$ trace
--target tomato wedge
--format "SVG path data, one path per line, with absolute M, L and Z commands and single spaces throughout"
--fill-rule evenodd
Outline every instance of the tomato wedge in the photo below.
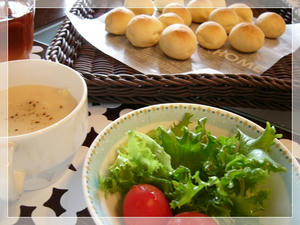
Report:
M 213 219 L 202 213 L 194 212 L 184 212 L 176 215 L 174 218 L 170 219 L 167 225 L 217 225 L 217 224 Z M 187 218 L 188 217 L 190 218 Z M 204 217 L 206 218 L 203 218 Z

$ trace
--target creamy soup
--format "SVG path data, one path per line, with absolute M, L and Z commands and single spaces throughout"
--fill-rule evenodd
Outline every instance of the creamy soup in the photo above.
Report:
M 8 135 L 11 136 L 23 134 L 31 132 L 50 126 L 63 118 L 71 112 L 76 106 L 77 102 L 67 89 L 58 88 L 41 85 L 21 85 L 21 86 L 8 87 Z

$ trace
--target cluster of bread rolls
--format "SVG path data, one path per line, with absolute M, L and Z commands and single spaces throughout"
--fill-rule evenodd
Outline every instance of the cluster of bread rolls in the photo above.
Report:
M 229 41 L 232 47 L 241 52 L 249 53 L 254 52 L 258 50 L 263 46 L 265 38 L 278 38 L 284 33 L 286 25 L 284 19 L 278 14 L 272 12 L 268 12 L 262 13 L 253 24 L 253 13 L 250 7 L 243 3 L 236 3 L 229 6 L 215 9 L 211 12 L 209 16 L 209 20 L 214 21 L 222 25 L 228 35 Z
M 182 60 L 188 59 L 197 49 L 197 42 L 202 47 L 209 49 L 217 49 L 222 47 L 228 39 L 232 47 L 241 52 L 255 52 L 263 46 L 265 38 L 277 38 L 283 34 L 285 30 L 285 23 L 282 17 L 276 13 L 268 12 L 262 14 L 257 18 L 255 23 L 253 23 L 253 14 L 251 8 L 242 3 L 237 3 L 227 7 L 225 0 L 191 0 L 185 8 L 183 0 L 146 0 L 125 0 L 124 7 L 119 7 L 112 10 L 107 14 L 105 21 L 105 27 L 107 32 L 117 35 L 125 35 L 131 44 L 136 47 L 149 47 L 158 44 L 161 50 L 168 56 L 175 59 Z M 189 26 L 193 23 L 201 23 L 194 32 Z M 155 9 L 161 13 L 159 16 L 154 16 Z

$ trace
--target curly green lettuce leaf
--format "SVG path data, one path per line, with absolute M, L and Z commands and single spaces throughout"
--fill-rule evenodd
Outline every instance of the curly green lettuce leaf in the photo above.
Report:
M 168 177 L 172 169 L 170 161 L 170 157 L 163 149 L 163 148 L 152 139 L 145 134 L 135 131 L 129 131 L 127 145 L 121 147 L 118 151 L 118 155 L 115 161 L 108 169 L 108 174 L 105 178 L 100 177 L 99 182 L 100 188 L 111 193 L 119 191 L 123 193 L 128 191 L 133 185 L 140 183 L 150 182 L 166 186 L 169 181 L 164 179 L 164 177 Z
M 128 131 L 128 145 L 127 152 L 129 156 L 137 162 L 141 163 L 141 166 L 147 166 L 150 173 L 158 169 L 164 170 L 164 173 L 167 173 L 172 170 L 171 162 L 170 157 L 159 144 L 158 144 L 151 138 L 145 134 L 140 132 L 134 131 Z
M 256 214 L 264 210 L 263 202 L 267 199 L 270 193 L 270 190 L 260 190 L 262 191 L 258 191 L 252 196 L 240 196 L 242 195 L 237 196 L 233 196 L 233 207 L 231 212 L 231 216 L 246 217 L 253 216 L 251 217 L 258 215 Z
M 276 172 L 285 172 L 286 170 L 286 169 L 272 159 L 266 152 L 261 149 L 253 149 L 247 156 L 249 160 L 250 160 L 253 167 L 254 168 L 261 168 L 269 171 Z
M 148 133 L 152 138 L 158 142 L 171 157 L 171 163 L 173 168 L 177 168 L 181 165 L 186 167 L 190 169 L 193 174 L 198 170 L 211 170 L 216 160 L 215 158 L 216 150 L 216 138 L 208 133 L 205 128 L 205 124 L 208 118 L 203 118 L 197 121 L 197 125 L 194 132 L 184 125 L 190 124 L 190 116 L 188 113 L 184 118 L 184 123 L 181 122 L 167 130 L 163 127 L 159 127 L 156 129 Z M 179 133 L 179 127 L 182 130 Z M 176 133 L 180 135 L 181 136 L 177 136 Z M 203 164 L 207 161 L 206 165 Z
M 240 143 L 239 147 L 239 151 L 244 154 L 248 154 L 251 150 L 256 149 L 261 149 L 267 152 L 271 152 L 271 151 L 270 147 L 274 144 L 274 139 L 279 138 L 283 137 L 282 136 L 281 134 L 276 134 L 276 130 L 274 126 L 271 126 L 269 122 L 266 122 L 266 127 L 262 135 L 261 135 L 256 138 L 251 137 L 244 133 L 239 129 L 238 128 L 238 132 L 236 136 L 238 139 Z
M 176 136 L 181 137 L 183 136 L 183 127 L 187 127 L 190 123 L 191 125 L 191 119 L 193 116 L 192 114 L 188 113 L 187 112 L 184 116 L 184 118 L 177 124 L 174 123 L 172 127 L 171 128 L 172 131 Z

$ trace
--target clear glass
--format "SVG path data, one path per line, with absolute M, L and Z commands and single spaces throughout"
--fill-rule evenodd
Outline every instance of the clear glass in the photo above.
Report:
M 0 2 L 0 30 L 2 34 L 7 33 L 7 42 L 6 47 L 1 47 L 0 61 L 12 60 L 25 59 L 29 58 L 32 48 L 33 44 L 34 22 L 34 12 L 35 0 L 5 0 Z M 7 52 L 7 54 L 4 53 Z

